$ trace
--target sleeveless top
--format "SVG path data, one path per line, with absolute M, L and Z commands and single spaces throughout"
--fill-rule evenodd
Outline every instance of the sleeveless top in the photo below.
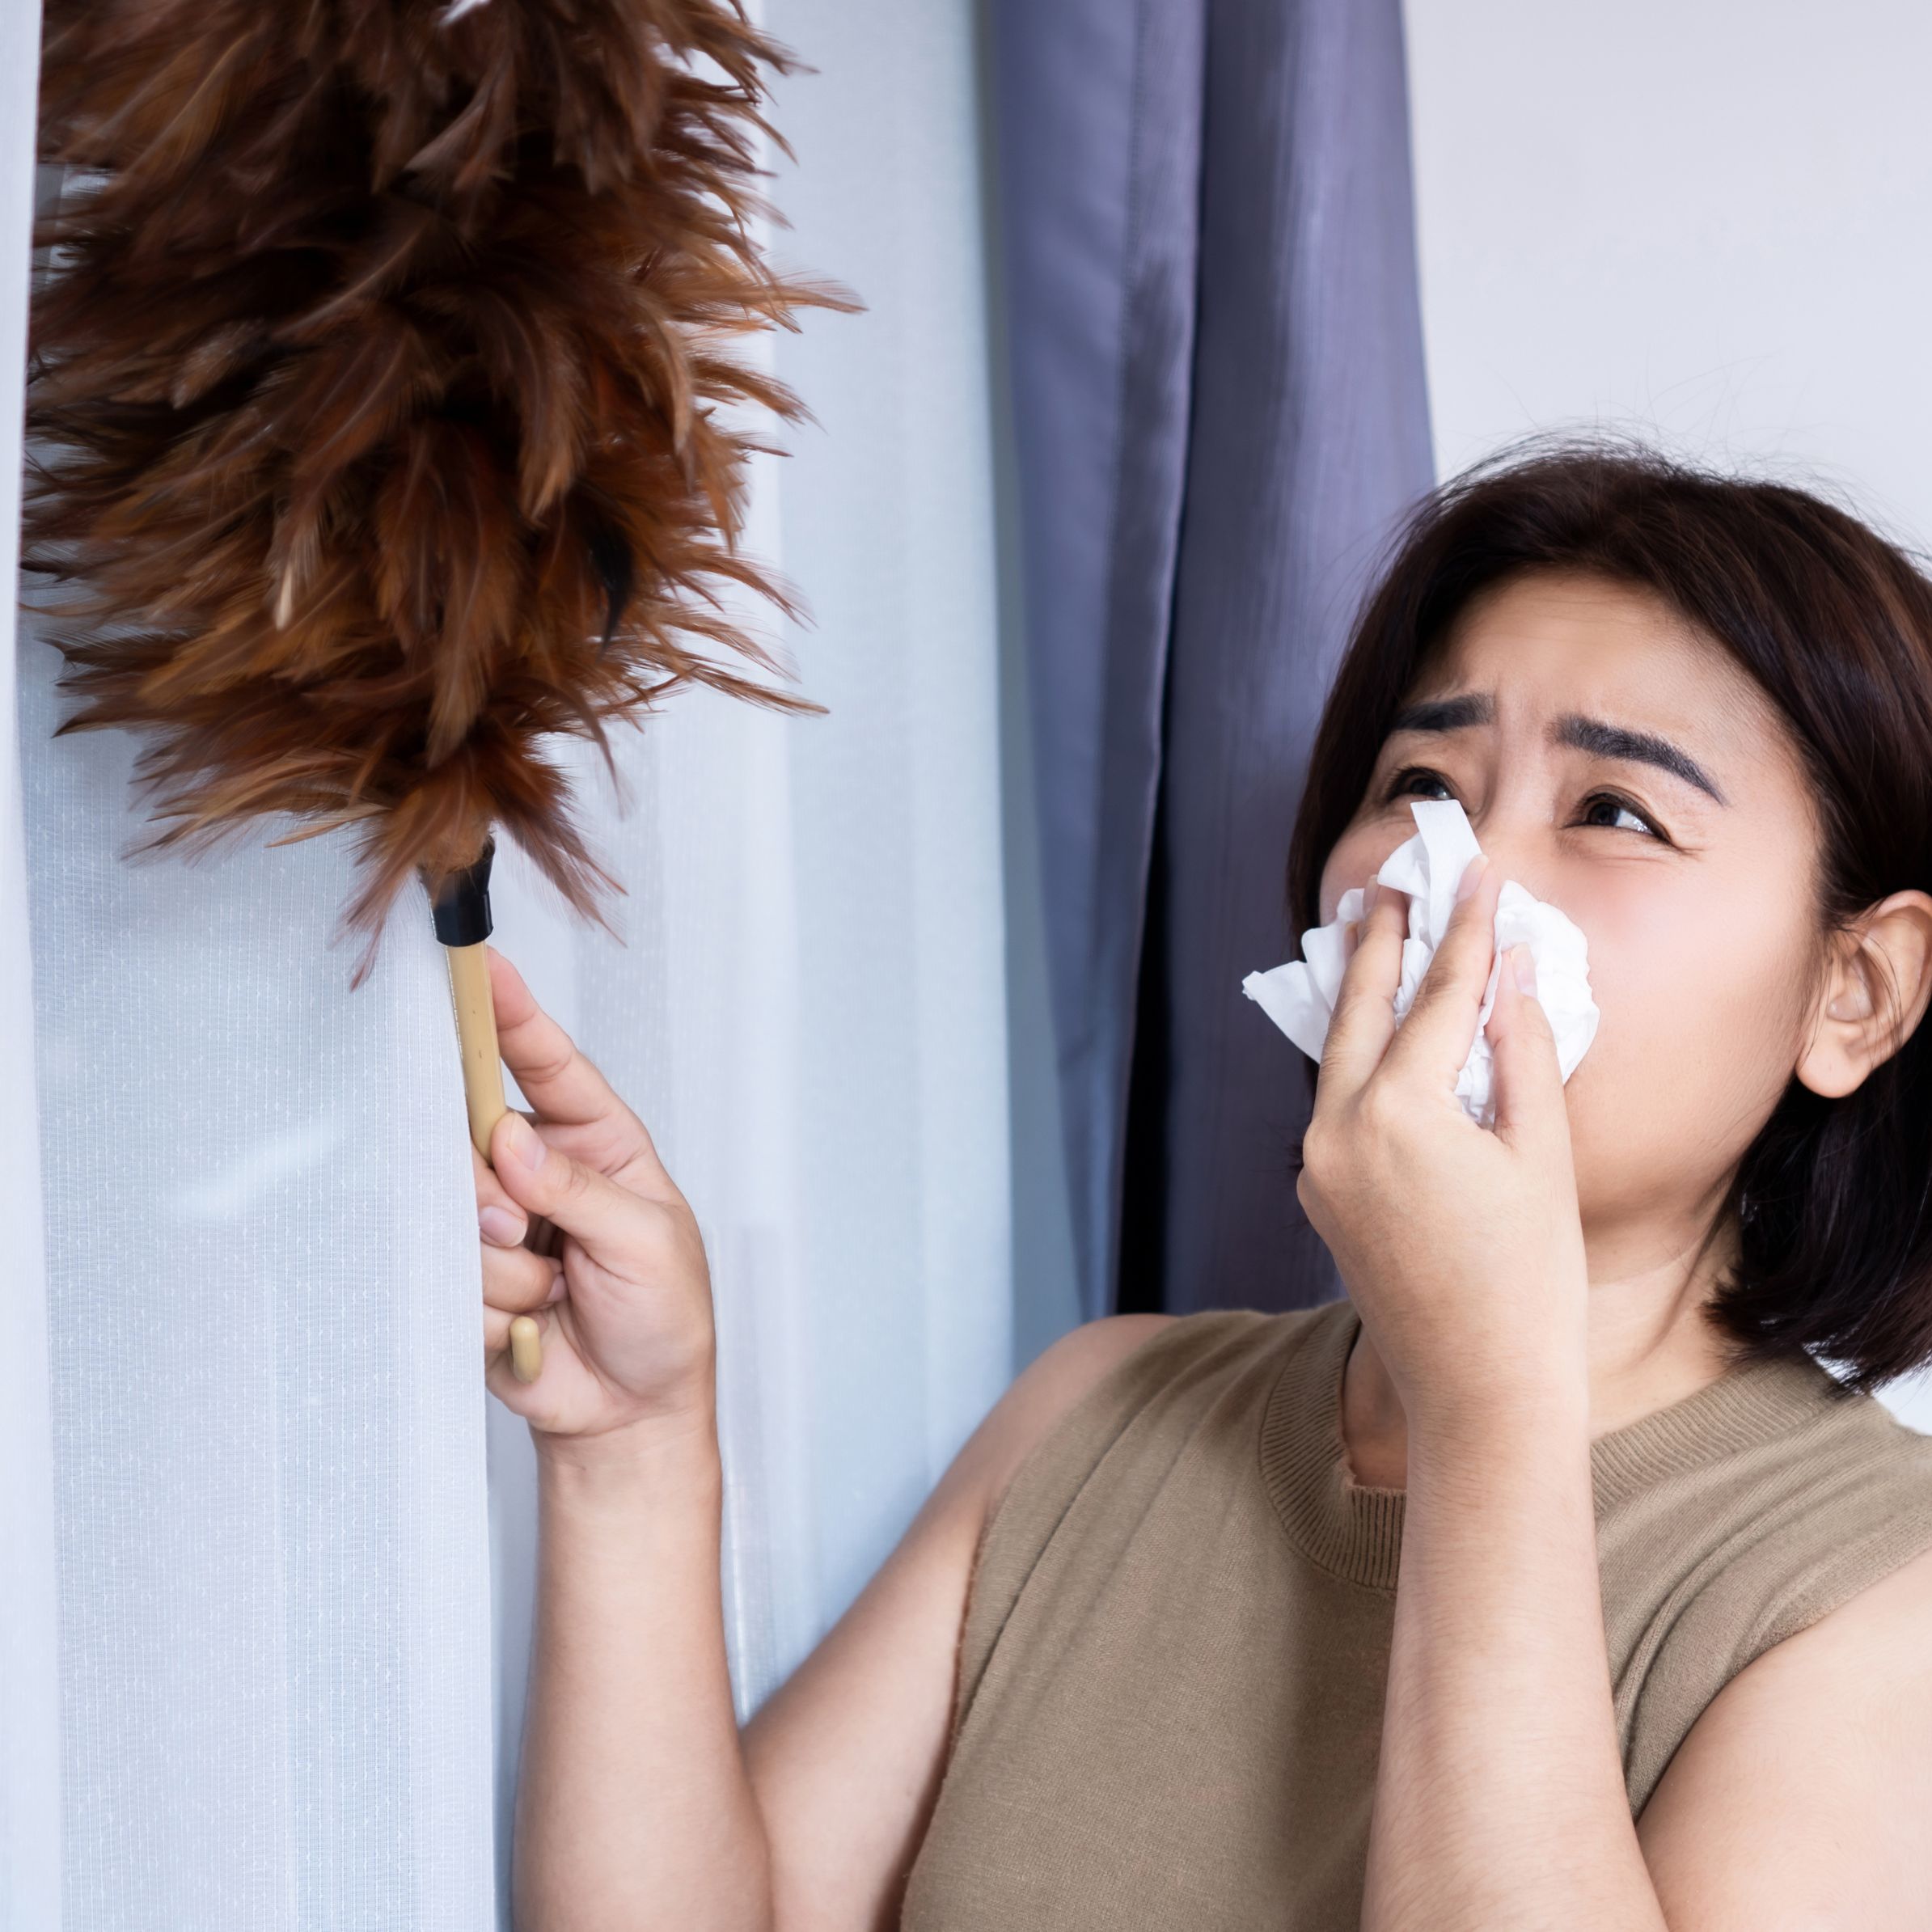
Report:
M 1355 1932 L 1359 1926 L 1406 1493 L 1356 1485 L 1347 1469 L 1340 1424 L 1342 1371 L 1360 1321 L 1346 1299 L 1285 1314 L 1212 1310 L 1169 1322 L 1096 1382 L 1024 1461 L 982 1537 L 964 1621 L 949 1751 L 935 1809 L 908 1879 L 901 1932 Z M 1608 1658 L 1630 1809 L 1638 1814 L 1694 1720 L 1733 1674 L 1932 1544 L 1932 1442 L 1806 1357 L 1735 1367 L 1691 1395 L 1593 1441 L 1591 1451 Z

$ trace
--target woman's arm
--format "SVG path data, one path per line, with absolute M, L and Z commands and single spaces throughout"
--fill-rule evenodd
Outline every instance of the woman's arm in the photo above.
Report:
M 766 1837 L 742 1765 L 726 1667 L 719 1579 L 721 1477 L 716 1435 L 707 1413 L 682 1426 L 641 1428 L 622 1441 L 539 1438 L 540 1534 L 537 1613 L 519 1778 L 513 1874 L 518 1932 L 637 1932 L 674 1925 L 696 1932 L 763 1932 L 771 1921 Z
M 1613 1714 L 1596 1560 L 1589 1447 L 1588 1286 L 1563 1093 L 1548 1021 L 1532 996 L 1521 948 L 1504 963 L 1490 1022 L 1498 1111 L 1493 1133 L 1474 1126 L 1452 1097 L 1491 967 L 1497 877 L 1479 856 L 1465 875 L 1449 925 L 1399 1032 L 1392 1013 L 1406 915 L 1403 894 L 1384 890 L 1370 900 L 1328 1034 L 1298 1193 L 1330 1251 L 1404 1406 L 1408 1446 L 1403 1543 L 1362 1918 L 1364 1932 L 1498 1932 L 1570 1925 L 1599 1932 L 1658 1932 L 1665 1925 L 1629 1817 Z
M 1410 1423 L 1401 1556 L 1362 1924 L 1364 1931 L 1494 1932 L 1566 1925 L 1600 1932 L 1664 1932 L 1665 1922 L 1630 1818 L 1612 1706 L 1596 1547 L 1587 1405 L 1553 1390 L 1546 1401 L 1515 1401 L 1466 1418 Z
M 890 1558 L 831 1631 L 738 1735 L 726 1667 L 720 1588 L 720 1477 L 716 1435 L 708 1416 L 615 1443 L 538 1437 L 542 1514 L 538 1615 L 518 1794 L 514 1872 L 518 1932 L 859 1932 L 896 1926 L 904 1884 L 935 1798 L 946 1748 L 960 1629 L 980 1530 L 1026 1453 L 1089 1385 L 1169 1317 L 1126 1315 L 1088 1324 L 1057 1341 L 1016 1381 L 958 1453 Z

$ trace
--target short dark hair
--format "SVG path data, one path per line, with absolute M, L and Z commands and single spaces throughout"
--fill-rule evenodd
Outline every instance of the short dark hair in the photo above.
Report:
M 1932 887 L 1932 584 L 1906 554 L 1844 511 L 1796 487 L 1712 474 L 1636 445 L 1575 440 L 1516 448 L 1445 484 L 1411 514 L 1358 619 L 1318 725 L 1291 850 L 1287 891 L 1296 931 L 1319 923 L 1319 882 L 1326 857 L 1358 810 L 1395 712 L 1430 653 L 1477 594 L 1524 573 L 1558 569 L 1592 573 L 1651 592 L 1724 648 L 1778 706 L 1803 759 L 1821 831 L 1820 932 L 1829 932 L 1896 890 Z M 1824 1098 L 1794 1079 L 1743 1159 L 1724 1212 L 1739 1222 L 1740 1256 L 1706 1309 L 1738 1360 L 1814 1352 L 1866 1392 L 1932 1359 L 1932 1025 L 1922 1025 L 1849 1096 Z

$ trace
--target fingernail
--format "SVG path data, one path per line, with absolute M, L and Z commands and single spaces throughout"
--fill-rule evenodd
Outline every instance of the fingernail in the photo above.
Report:
M 560 1270 L 556 1277 L 546 1297 L 546 1304 L 553 1304 L 562 1298 L 566 1291 L 566 1279 Z
M 1380 879 L 1372 879 L 1364 888 L 1363 908 L 1363 918 L 1373 908 L 1380 890 Z
M 526 1173 L 534 1174 L 541 1169 L 548 1152 L 543 1139 L 522 1114 L 513 1112 L 505 1117 L 509 1125 L 505 1129 L 505 1152 Z
M 522 1215 L 492 1203 L 480 1208 L 478 1219 L 482 1237 L 493 1245 L 505 1248 L 516 1246 L 522 1241 L 527 1224 Z
M 1523 993 L 1533 995 L 1536 988 L 1535 958 L 1528 945 L 1519 944 L 1511 949 L 1513 972 L 1516 986 Z
M 1489 856 L 1479 851 L 1471 860 L 1463 873 L 1456 892 L 1456 900 L 1459 903 L 1465 900 L 1475 892 L 1487 867 Z

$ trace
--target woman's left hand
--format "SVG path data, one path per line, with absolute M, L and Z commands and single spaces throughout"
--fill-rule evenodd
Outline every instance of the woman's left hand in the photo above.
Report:
M 1587 1282 L 1563 1087 L 1547 1015 L 1511 969 L 1532 970 L 1527 947 L 1506 956 L 1487 1031 L 1494 1056 L 1494 1130 L 1478 1127 L 1453 1094 L 1470 1047 L 1492 959 L 1498 871 L 1483 856 L 1472 860 L 1449 924 L 1399 1029 L 1393 1013 L 1408 899 L 1385 886 L 1373 897 L 1343 977 L 1325 1045 L 1297 1190 L 1304 1211 L 1334 1255 L 1347 1291 L 1396 1387 L 1410 1423 L 1477 1418 L 1514 1393 L 1541 1401 L 1556 1391 L 1587 1402 Z

